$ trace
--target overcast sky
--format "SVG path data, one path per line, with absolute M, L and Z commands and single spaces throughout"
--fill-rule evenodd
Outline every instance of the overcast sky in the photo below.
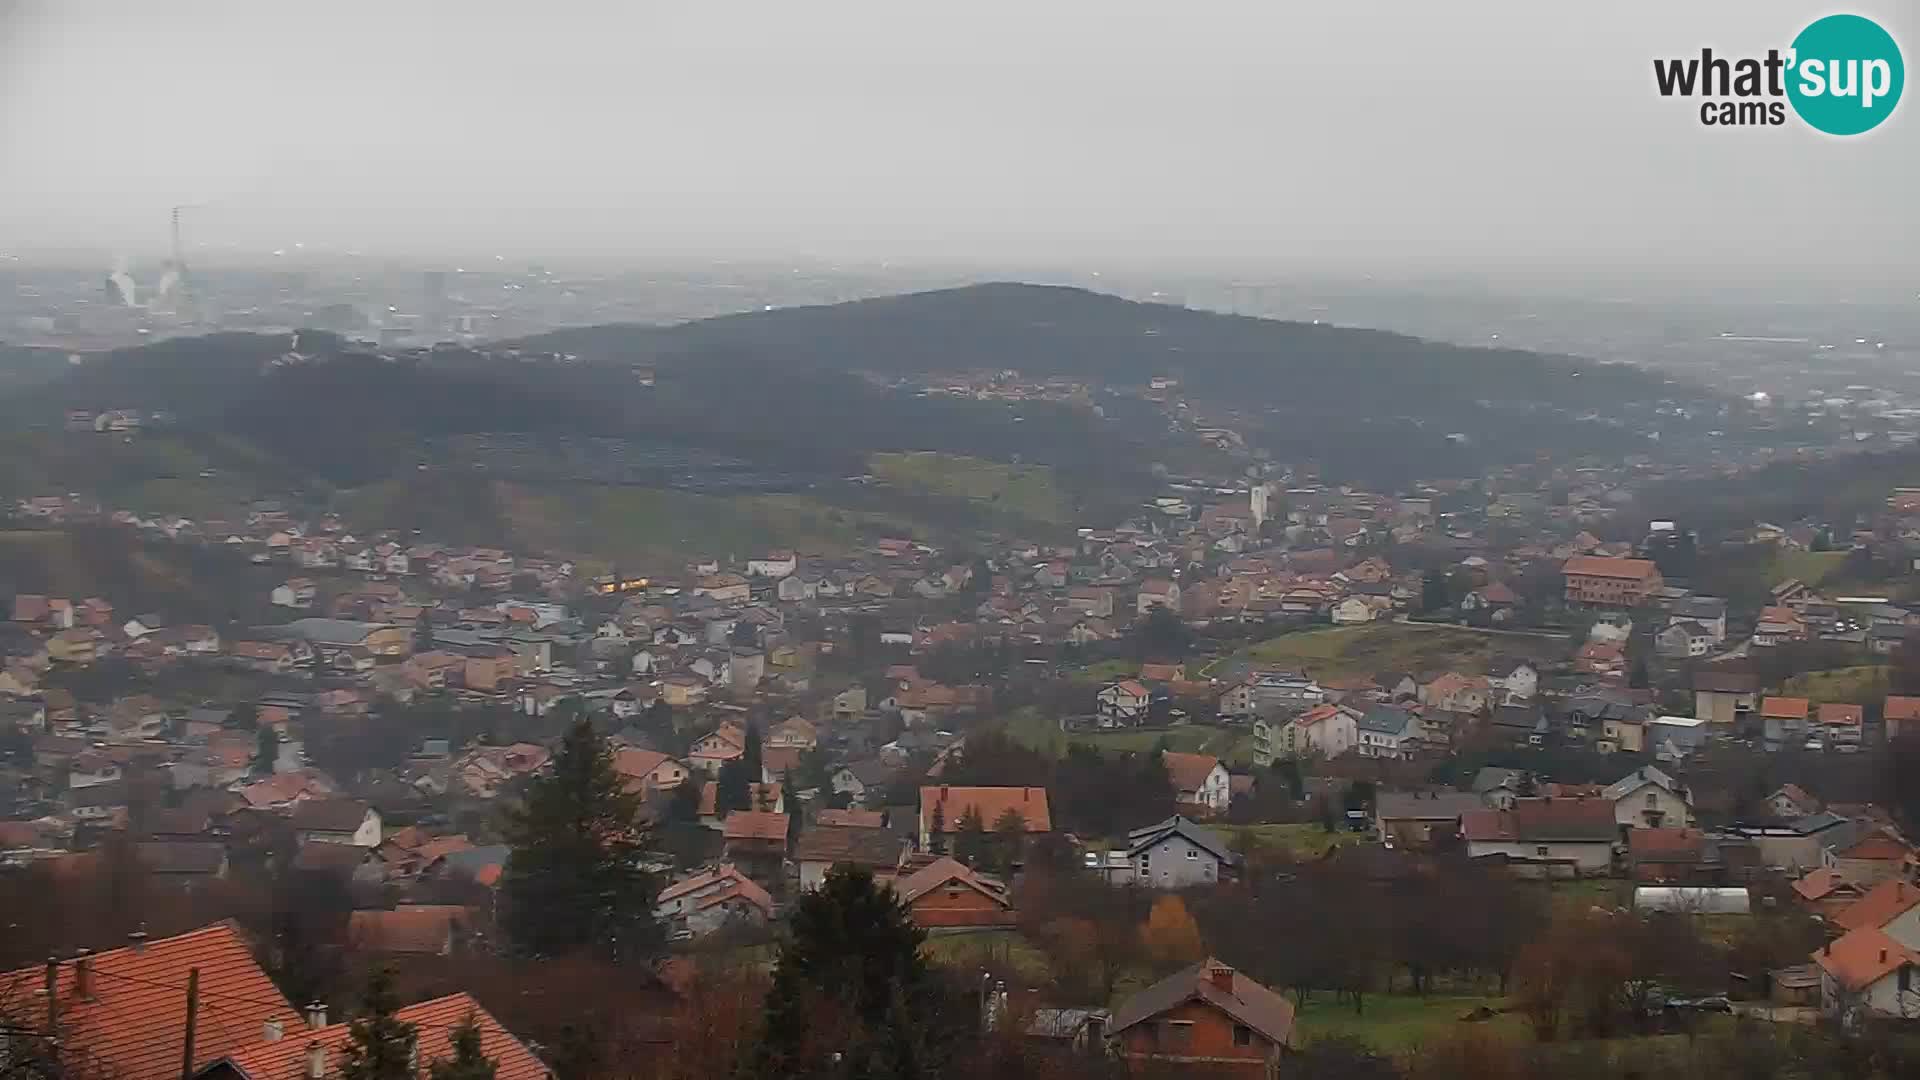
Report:
M 1920 102 L 1908 100 L 1878 132 L 1844 141 L 1801 128 L 1702 128 L 1693 104 L 1656 97 L 1653 57 L 1780 48 L 1829 5 L 1761 0 L 1563 4 L 1536 0 L 1372 3 L 1349 0 L 978 0 L 940 5 L 883 0 L 327 1 L 0 0 L 0 250 L 66 247 L 159 251 L 170 204 L 209 204 L 186 215 L 199 241 L 267 248 L 293 244 L 402 253 L 674 253 L 985 258 L 1248 257 L 1385 266 L 1503 261 L 1806 268 L 1821 275 L 1912 276 L 1920 265 Z M 1880 19 L 1914 56 L 1920 23 L 1909 3 L 1861 2 L 1848 9 Z

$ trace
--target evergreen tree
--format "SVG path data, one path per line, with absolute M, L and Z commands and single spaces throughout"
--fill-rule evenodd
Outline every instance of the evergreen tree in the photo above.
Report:
M 652 914 L 653 882 L 636 864 L 646 836 L 637 819 L 641 801 L 616 770 L 609 744 L 582 718 L 570 728 L 552 762 L 551 773 L 532 782 L 523 805 L 508 813 L 505 832 L 512 849 L 504 874 L 502 923 L 509 941 L 522 953 L 541 956 L 592 946 L 617 961 L 647 956 L 660 945 L 661 931 Z
M 746 781 L 750 784 L 762 783 L 764 774 L 763 738 L 760 726 L 757 722 L 749 722 L 745 730 L 745 744 L 742 762 L 745 768 Z
M 780 796 L 788 816 L 788 837 L 789 845 L 797 843 L 803 826 L 801 809 L 790 773 L 783 774 L 779 788 Z
M 764 1029 L 744 1074 L 753 1080 L 842 1075 L 908 1077 L 931 1074 L 924 1024 L 914 1018 L 935 1014 L 935 990 L 918 949 L 925 935 L 911 923 L 904 905 L 865 870 L 842 865 L 829 872 L 821 889 L 805 894 L 793 909 L 790 935 L 780 951 L 766 1003 Z M 822 1037 L 823 1017 L 835 1028 L 830 1037 Z
M 996 849 L 995 868 L 1004 874 L 1011 874 L 1015 866 L 1019 862 L 1027 831 L 1027 820 L 1018 810 L 1010 806 L 999 815 L 993 824 L 993 845 Z
M 434 639 L 434 629 L 429 608 L 423 608 L 416 622 L 413 638 L 413 653 L 418 654 L 434 651 L 436 647 Z
M 494 1080 L 496 1073 L 496 1062 L 484 1055 L 482 1034 L 476 1012 L 469 1012 L 460 1025 L 453 1030 L 450 1036 L 454 1052 L 452 1059 L 437 1059 L 430 1065 L 430 1080 Z
M 953 855 L 959 861 L 969 866 L 983 867 L 989 852 L 989 843 L 983 818 L 978 807 L 969 805 L 960 820 L 953 846 Z
M 417 1035 L 415 1025 L 398 1020 L 396 1016 L 400 1003 L 391 969 L 383 966 L 372 971 L 363 994 L 361 1015 L 350 1023 L 348 1040 L 340 1070 L 341 1080 L 414 1080 L 414 1057 Z
M 752 789 L 745 763 L 740 758 L 723 763 L 716 777 L 716 794 L 715 803 L 716 813 L 723 818 L 733 810 L 751 809 Z
M 929 847 L 934 854 L 943 854 L 947 853 L 946 824 L 944 810 L 944 804 L 936 804 L 931 818 L 929 830 Z
M 225 728 L 241 730 L 255 730 L 258 726 L 258 709 L 256 704 L 250 701 L 243 701 L 232 708 L 223 722 Z
M 1429 570 L 1422 576 L 1421 613 L 1429 613 L 1448 606 L 1450 599 L 1446 578 L 1439 570 Z
M 257 727 L 255 752 L 251 767 L 256 774 L 268 774 L 273 772 L 275 763 L 278 757 L 280 737 L 277 729 L 270 726 Z
M 701 785 L 696 781 L 689 779 L 675 786 L 668 797 L 665 817 L 668 822 L 698 822 L 701 797 Z

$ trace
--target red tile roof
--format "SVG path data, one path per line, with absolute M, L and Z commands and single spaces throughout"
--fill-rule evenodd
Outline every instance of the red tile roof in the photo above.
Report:
M 1878 929 L 1866 928 L 1851 931 L 1814 953 L 1812 958 L 1821 968 L 1833 976 L 1849 991 L 1860 991 L 1906 964 L 1920 964 L 1920 957 Z
M 1704 853 L 1704 835 L 1700 830 L 1692 828 L 1637 828 L 1630 831 L 1628 838 L 1629 851 L 1634 860 L 1658 862 L 1691 861 L 1700 859 Z
M 1760 714 L 1764 718 L 1795 719 L 1805 720 L 1809 714 L 1810 702 L 1804 698 L 1776 697 L 1770 696 L 1762 699 Z
M 1902 861 L 1912 854 L 1911 850 L 1906 844 L 1883 831 L 1879 831 L 1862 839 L 1847 849 L 1838 853 L 1839 858 L 1881 861 Z
M 1197 791 L 1204 786 L 1208 778 L 1219 763 L 1216 757 L 1209 755 L 1164 751 L 1162 757 L 1172 781 L 1176 793 Z
M 191 971 L 198 968 L 200 1001 L 195 1040 L 196 1068 L 260 1043 L 266 1022 L 277 1021 L 291 1034 L 304 1024 L 254 959 L 246 942 L 232 922 L 222 922 L 184 934 L 97 954 L 89 959 L 89 993 L 83 998 L 77 994 L 75 961 L 59 964 L 57 985 L 63 1041 L 118 1080 L 173 1080 L 181 1071 L 187 987 Z M 0 1000 L 32 1000 L 45 984 L 43 964 L 0 975 Z
M 396 1013 L 398 1020 L 416 1025 L 420 1077 L 428 1076 L 432 1061 L 453 1057 L 452 1032 L 472 1014 L 481 1029 L 481 1052 L 494 1062 L 496 1080 L 544 1080 L 552 1074 L 531 1051 L 492 1017 L 471 995 L 460 993 L 407 1006 Z M 329 1076 L 339 1076 L 349 1038 L 350 1023 L 336 1023 L 312 1031 L 290 1025 L 283 1038 L 273 1042 L 257 1042 L 244 1052 L 228 1055 L 237 1069 L 252 1080 L 304 1080 L 308 1048 L 317 1041 L 327 1051 Z M 171 1062 L 173 1074 L 178 1072 L 178 1060 Z
M 1811 871 L 1791 884 L 1796 894 L 1808 901 L 1817 901 L 1850 884 L 1838 871 L 1830 868 L 1821 868 Z
M 1920 887 L 1901 880 L 1890 880 L 1879 883 L 1859 899 L 1834 915 L 1832 921 L 1846 930 L 1880 929 L 1920 903 Z
M 1649 580 L 1658 574 L 1656 564 L 1649 560 L 1613 558 L 1594 556 L 1576 556 L 1567 560 L 1562 569 L 1563 575 L 1571 575 L 1624 579 L 1640 581 Z
M 930 831 L 938 809 L 943 831 L 949 833 L 957 832 L 969 809 L 977 809 L 984 827 L 991 832 L 1007 809 L 1014 809 L 1025 820 L 1028 832 L 1046 833 L 1052 830 L 1046 789 L 1031 787 L 957 787 L 942 785 L 922 787 L 920 791 L 921 827 Z
M 1004 907 L 1012 907 L 1003 887 L 988 882 L 971 869 L 952 858 L 943 856 L 905 877 L 894 882 L 891 887 L 901 900 L 909 904 L 933 890 L 951 882 L 958 883 L 981 893 Z
M 1864 721 L 1864 711 L 1862 706 L 1855 704 L 1833 703 L 1825 703 L 1818 706 L 1817 718 L 1820 723 L 1826 725 L 1858 727 L 1862 726 Z
M 724 837 L 728 840 L 757 840 L 785 842 L 788 834 L 788 814 L 763 811 L 734 810 L 724 820 Z
M 1293 1045 L 1295 1009 L 1283 996 L 1210 957 L 1131 996 L 1114 1011 L 1110 1032 L 1116 1034 L 1194 1000 L 1214 1007 L 1274 1043 L 1284 1047 Z
M 1885 719 L 1890 720 L 1907 721 L 1920 720 L 1920 697 L 1908 696 L 1890 696 L 1885 699 L 1883 714 Z

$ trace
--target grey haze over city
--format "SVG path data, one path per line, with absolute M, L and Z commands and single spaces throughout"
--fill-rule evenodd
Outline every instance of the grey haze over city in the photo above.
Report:
M 1654 91 L 1650 61 L 1711 46 L 1731 56 L 1783 45 L 1825 6 L 1806 2 L 1584 5 L 1576 9 L 1533 3 L 982 2 L 929 9 L 863 0 L 803 4 L 521 3 L 68 3 L 0 2 L 0 250 L 164 253 L 168 208 L 187 204 L 196 246 L 253 254 L 309 249 L 402 255 L 821 257 L 1060 265 L 1173 259 L 1405 275 L 1721 282 L 1792 280 L 1910 297 L 1920 225 L 1920 139 L 1910 111 L 1868 138 L 1834 140 L 1799 127 L 1712 130 Z M 1883 1 L 1858 8 L 1912 40 L 1913 8 Z
M 1900 103 L 1899 42 L 1920 45 L 1913 0 L 1548 3 L 1537 0 L 682 0 L 0 0 L 0 1080 L 1523 1080 L 1920 1077 L 1920 102 Z

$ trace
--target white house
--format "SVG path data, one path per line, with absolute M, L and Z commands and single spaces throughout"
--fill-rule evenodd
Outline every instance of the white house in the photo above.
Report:
M 1821 971 L 1822 1011 L 1831 1019 L 1851 1023 L 1870 1015 L 1906 1019 L 1920 1019 L 1920 955 L 1880 929 L 1865 928 L 1854 930 L 1823 946 L 1812 958 Z
M 1140 723 L 1147 715 L 1152 695 L 1146 686 L 1136 680 L 1122 680 L 1107 687 L 1098 692 L 1096 710 L 1102 726 Z
M 749 877 L 730 864 L 724 864 L 670 885 L 659 894 L 654 911 L 655 916 L 670 927 L 699 936 L 718 930 L 732 920 L 763 924 L 771 918 L 773 905 L 770 895 Z
M 1539 672 L 1527 661 L 1503 661 L 1490 665 L 1487 676 L 1490 687 L 1497 688 L 1499 698 L 1505 702 L 1530 699 L 1537 693 Z
M 1603 796 L 1614 805 L 1617 825 L 1634 828 L 1681 827 L 1693 824 L 1691 797 L 1687 788 L 1659 769 L 1651 766 L 1645 766 L 1605 789 Z
M 1274 748 L 1275 752 L 1284 755 L 1314 755 L 1326 758 L 1337 757 L 1354 748 L 1359 742 L 1358 721 L 1360 713 L 1341 705 L 1322 704 L 1298 716 L 1283 730 L 1279 745 Z
M 1385 706 L 1376 706 L 1363 714 L 1357 722 L 1358 745 L 1357 752 L 1360 756 L 1395 759 L 1409 759 L 1420 742 L 1422 729 L 1419 718 L 1410 710 Z
M 1161 756 L 1173 784 L 1176 803 L 1205 808 L 1209 813 L 1224 814 L 1229 808 L 1231 795 L 1229 775 L 1224 765 L 1216 758 L 1210 755 L 1164 751 Z
M 316 586 L 312 580 L 304 578 L 293 578 L 272 589 L 270 600 L 276 606 L 303 608 L 311 606 L 314 602 L 316 595 Z
M 747 572 L 750 577 L 773 578 L 784 578 L 794 573 L 797 568 L 797 557 L 792 551 L 771 552 L 761 557 L 748 560 Z
M 1371 622 L 1376 611 L 1362 599 L 1356 596 L 1350 596 L 1334 604 L 1330 610 L 1330 618 L 1335 625 L 1350 625 Z

